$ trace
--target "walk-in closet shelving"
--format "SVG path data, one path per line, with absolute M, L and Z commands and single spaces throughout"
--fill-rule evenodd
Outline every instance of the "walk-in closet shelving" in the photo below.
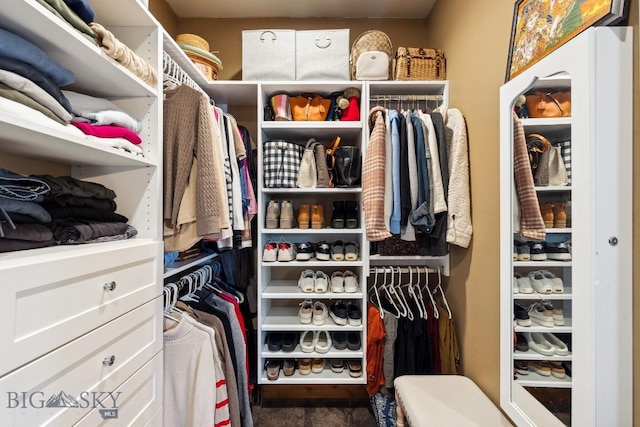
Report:
M 631 238 L 631 190 L 632 98 L 628 88 L 632 82 L 631 46 L 631 28 L 590 28 L 503 85 L 500 92 L 501 144 L 501 373 L 501 406 L 517 425 L 630 425 L 632 420 L 631 381 L 628 373 L 631 368 Z M 544 243 L 566 243 L 570 251 L 564 260 L 518 260 L 516 243 L 522 240 L 540 241 L 522 236 L 515 212 L 519 212 L 516 184 L 514 161 L 517 151 L 514 147 L 514 103 L 520 95 L 536 90 L 552 93 L 558 89 L 569 90 L 571 94 L 571 112 L 569 117 L 547 118 L 526 118 L 521 120 L 525 138 L 533 133 L 541 134 L 553 144 L 570 141 L 570 155 L 564 159 L 571 162 L 569 185 L 563 186 L 537 186 L 533 188 L 539 204 L 566 203 L 567 224 L 550 224 L 551 216 L 546 214 Z M 525 326 L 515 320 L 515 304 L 527 307 L 544 300 L 563 311 L 564 322 L 548 326 L 537 325 Z M 514 290 L 514 278 L 538 270 L 548 270 L 563 281 L 563 291 L 550 294 L 524 293 Z M 555 351 L 551 355 L 530 345 L 527 351 L 518 350 L 513 335 L 527 332 L 553 334 L 566 343 L 568 350 Z M 531 362 L 561 363 L 567 375 L 540 375 L 537 370 L 525 370 Z
M 331 372 L 329 364 L 332 359 L 357 359 L 364 368 L 366 316 L 366 306 L 365 293 L 361 285 L 356 293 L 332 293 L 330 287 L 326 293 L 303 293 L 298 286 L 298 279 L 303 270 L 323 271 L 330 277 L 333 272 L 349 270 L 356 274 L 358 281 L 364 283 L 366 258 L 362 251 L 365 246 L 362 213 L 358 208 L 358 228 L 331 229 L 332 205 L 334 201 L 351 200 L 360 205 L 361 187 L 337 188 L 265 188 L 263 167 L 259 161 L 258 178 L 259 182 L 258 203 L 260 210 L 258 225 L 258 345 L 259 349 L 258 365 L 261 369 L 267 360 L 318 358 L 325 359 L 326 365 L 321 373 L 300 374 L 298 369 L 292 376 L 285 376 L 281 373 L 277 380 L 269 380 L 264 368 L 258 376 L 260 384 L 362 384 L 366 382 L 366 376 L 352 377 L 346 367 L 342 373 Z M 366 96 L 364 82 L 265 82 L 259 84 L 258 158 L 263 159 L 262 146 L 265 141 L 280 139 L 303 145 L 312 137 L 327 147 L 336 136 L 341 138 L 340 146 L 353 145 L 361 149 L 364 157 L 364 137 L 363 118 L 366 114 L 366 106 L 362 100 Z M 326 96 L 333 92 L 345 90 L 350 87 L 357 87 L 361 93 L 360 121 L 265 121 L 261 113 L 265 104 L 274 93 L 285 91 L 293 95 L 303 93 L 316 93 Z M 358 243 L 359 252 L 358 261 L 321 261 L 314 258 L 308 261 L 268 262 L 262 260 L 263 248 L 268 241 L 298 243 L 310 242 L 315 246 L 323 240 L 330 244 L 336 240 L 351 241 Z M 316 331 L 353 332 L 360 334 L 362 343 L 359 350 L 337 350 L 333 347 L 326 353 L 302 352 L 298 342 L 293 352 L 269 351 L 267 344 L 268 334 L 276 332 L 290 332 L 301 335 L 308 330 Z M 336 325 L 329 316 L 323 325 L 301 324 L 298 318 L 299 304 L 306 299 L 323 302 L 329 310 L 336 300 L 351 301 L 362 310 L 362 324 L 358 326 Z M 292 201 L 295 223 L 292 229 L 266 229 L 265 216 L 267 206 L 271 200 L 280 202 L 284 200 Z M 322 204 L 325 221 L 323 228 L 299 228 L 297 217 L 301 203 Z
M 116 192 L 117 212 L 127 217 L 137 232 L 136 237 L 127 240 L 79 245 L 63 245 L 0 254 L 0 276 L 7 285 L 0 306 L 4 327 L 0 333 L 0 345 L 4 349 L 0 364 L 0 389 L 5 396 L 7 392 L 42 392 L 45 398 L 63 391 L 77 400 L 83 392 L 123 392 L 129 402 L 136 402 L 136 410 L 126 411 L 123 398 L 119 422 L 145 424 L 161 407 L 162 384 L 161 295 L 162 250 L 160 218 L 162 137 L 159 87 L 152 87 L 109 57 L 76 30 L 35 0 L 1 0 L 0 27 L 33 43 L 74 74 L 76 83 L 64 88 L 109 100 L 142 122 L 142 156 L 97 144 L 94 137 L 82 136 L 47 118 L 35 120 L 21 114 L 22 105 L 0 100 L 0 165 L 5 168 L 24 175 L 57 172 L 79 179 L 102 184 Z M 119 0 L 114 2 L 94 2 L 95 20 L 158 71 L 160 66 L 160 27 L 150 13 L 137 2 Z M 1 425 L 40 425 L 52 422 L 62 425 L 71 425 L 101 416 L 96 408 L 84 406 L 44 410 L 4 409 L 0 415 Z

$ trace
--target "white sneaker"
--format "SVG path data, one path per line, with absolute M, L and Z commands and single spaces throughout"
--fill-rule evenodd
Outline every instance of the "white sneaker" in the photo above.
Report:
M 308 331 L 303 332 L 300 339 L 300 348 L 302 352 L 309 353 L 314 351 L 315 349 L 316 337 L 317 331 L 306 330 Z
M 319 353 L 327 353 L 330 349 L 332 345 L 332 341 L 329 332 L 325 330 L 320 330 L 316 336 L 315 351 Z
M 525 294 L 529 294 L 533 293 L 533 288 L 532 288 L 530 280 L 528 276 L 522 276 L 517 278 L 517 284 L 519 292 L 520 293 Z
M 318 326 L 324 325 L 329 314 L 327 306 L 323 302 L 317 301 L 313 304 L 313 308 L 312 323 Z
M 554 323 L 552 311 L 544 307 L 543 303 L 538 302 L 531 304 L 528 310 L 528 314 L 530 319 L 534 322 L 540 325 L 547 327 L 553 327 Z
M 332 272 L 330 285 L 331 289 L 331 292 L 336 293 L 342 293 L 345 291 L 344 286 L 344 276 L 343 272 L 339 271 Z
M 532 271 L 528 273 L 529 280 L 532 287 L 537 293 L 548 294 L 552 293 L 552 287 L 550 282 L 544 276 L 541 271 Z
M 512 278 L 512 292 L 515 294 L 519 293 L 519 289 L 517 284 L 517 280 L 518 278 L 514 275 Z
M 326 293 L 328 289 L 329 283 L 329 278 L 325 272 L 321 271 L 317 271 L 315 274 L 315 282 L 314 291 L 317 293 Z
M 553 346 L 554 352 L 557 355 L 564 356 L 569 354 L 568 348 L 566 344 L 554 335 L 550 333 L 542 333 L 544 339 L 548 342 Z
M 278 244 L 274 241 L 269 241 L 265 244 L 263 252 L 263 261 L 266 262 L 274 262 L 277 260 Z
M 352 271 L 348 270 L 347 269 L 344 273 L 344 289 L 346 293 L 353 293 L 357 292 L 358 288 L 358 282 L 357 277 Z
M 303 292 L 308 293 L 314 292 L 315 272 L 311 270 L 307 269 L 302 271 L 300 276 L 298 280 L 298 286 Z
M 540 272 L 551 285 L 553 294 L 554 293 L 563 293 L 564 289 L 563 282 L 563 280 L 547 270 L 540 270 Z
M 532 332 L 525 332 L 523 333 L 527 341 L 528 345 L 530 349 L 540 354 L 547 356 L 554 356 L 554 346 L 543 337 L 542 333 Z
M 277 260 L 287 262 L 291 261 L 296 260 L 296 254 L 297 254 L 295 245 L 291 243 L 287 242 L 281 242 L 278 246 Z
M 311 299 L 306 299 L 300 303 L 300 308 L 298 313 L 299 321 L 303 324 L 307 324 L 311 323 L 312 319 L 313 304 Z

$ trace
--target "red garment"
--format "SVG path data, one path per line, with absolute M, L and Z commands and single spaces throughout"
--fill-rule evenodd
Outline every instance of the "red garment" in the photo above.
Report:
M 384 384 L 383 361 L 384 343 L 385 333 L 383 320 L 381 319 L 379 309 L 372 304 L 368 302 L 367 333 L 367 384 L 366 388 L 368 393 L 372 395 L 376 394 Z
M 113 125 L 94 125 L 83 122 L 72 122 L 70 123 L 78 128 L 87 135 L 95 136 L 103 138 L 123 138 L 137 145 L 143 141 L 141 139 L 137 134 L 125 127 Z

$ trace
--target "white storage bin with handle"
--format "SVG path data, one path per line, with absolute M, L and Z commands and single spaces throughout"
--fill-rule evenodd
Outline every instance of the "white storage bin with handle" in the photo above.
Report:
M 296 79 L 296 31 L 287 29 L 263 29 L 259 30 L 242 30 L 242 80 L 272 80 L 292 81 Z
M 346 81 L 350 80 L 349 59 L 349 29 L 331 29 L 329 30 L 304 30 L 296 32 L 296 79 L 300 81 L 317 80 L 339 80 Z

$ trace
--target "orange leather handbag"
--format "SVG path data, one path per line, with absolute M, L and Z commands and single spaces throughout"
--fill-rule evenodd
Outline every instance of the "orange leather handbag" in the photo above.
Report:
M 295 121 L 325 121 L 330 109 L 331 103 L 331 99 L 326 99 L 318 95 L 313 94 L 309 95 L 300 95 L 290 98 L 290 103 L 293 119 Z
M 545 91 L 538 91 L 532 94 L 526 95 L 526 104 L 529 116 L 530 118 L 536 118 L 571 117 L 571 91 L 559 91 L 555 92 Z

